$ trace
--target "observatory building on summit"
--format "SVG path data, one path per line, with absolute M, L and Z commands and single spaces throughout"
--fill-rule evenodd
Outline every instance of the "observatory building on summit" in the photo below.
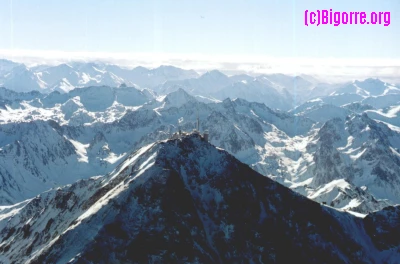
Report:
M 181 136 L 186 136 L 191 134 L 195 134 L 198 135 L 204 140 L 208 142 L 209 138 L 209 134 L 208 130 L 204 130 L 203 134 L 201 134 L 200 129 L 200 121 L 198 116 L 197 115 L 196 125 L 192 132 L 187 132 L 183 131 L 179 128 L 178 132 L 175 132 L 171 137 L 171 139 L 177 139 L 183 137 Z

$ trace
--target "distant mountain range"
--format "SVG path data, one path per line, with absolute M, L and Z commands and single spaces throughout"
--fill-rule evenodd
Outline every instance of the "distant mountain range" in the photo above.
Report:
M 49 93 L 56 91 L 66 93 L 76 88 L 95 86 L 108 86 L 112 87 L 127 86 L 134 86 L 140 89 L 150 89 L 159 95 L 164 95 L 182 88 L 192 95 L 205 97 L 214 100 L 219 100 L 240 98 L 250 101 L 264 103 L 270 107 L 285 110 L 289 110 L 311 99 L 329 96 L 331 103 L 347 101 L 348 103 L 368 97 L 375 96 L 384 96 L 394 94 L 400 94 L 400 88 L 394 85 L 383 82 L 378 79 L 369 79 L 340 84 L 326 84 L 308 75 L 290 76 L 282 74 L 274 74 L 255 76 L 250 76 L 245 74 L 228 76 L 217 70 L 213 70 L 200 75 L 192 70 L 186 70 L 171 66 L 162 66 L 152 69 L 141 67 L 130 69 L 122 68 L 118 66 L 101 63 L 92 63 L 74 62 L 52 66 L 40 65 L 30 68 L 25 65 L 5 60 L 0 60 L 0 85 L 11 90 L 21 92 L 28 92 L 34 90 Z M 351 98 L 343 98 L 343 94 L 354 94 Z

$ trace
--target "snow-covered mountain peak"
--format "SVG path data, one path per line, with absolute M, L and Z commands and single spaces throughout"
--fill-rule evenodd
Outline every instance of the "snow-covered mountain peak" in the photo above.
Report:
M 20 66 L 20 63 L 16 63 L 9 60 L 1 59 L 0 60 L 0 78 L 1 80 L 1 76 L 6 74 L 10 72 L 13 68 Z
M 70 65 L 65 63 L 49 67 L 43 70 L 42 72 L 51 75 L 60 75 L 56 77 L 62 77 L 61 75 L 65 74 L 69 74 L 74 71 L 74 68 Z
M 175 91 L 168 94 L 163 100 L 164 104 L 165 102 L 167 106 L 172 107 L 170 106 L 179 107 L 189 102 L 197 102 L 197 100 L 192 96 L 187 93 L 184 89 L 180 87 L 179 89 Z
M 227 78 L 227 76 L 218 70 L 210 70 L 212 71 L 208 71 L 201 76 L 200 78 L 212 78 L 216 79 L 221 78 Z
M 369 78 L 362 81 L 355 81 L 354 84 L 364 90 L 370 95 L 374 96 L 383 94 L 387 88 L 387 84 L 384 82 L 376 78 Z
M 138 66 L 132 69 L 132 70 L 140 72 L 144 72 L 143 73 L 148 71 L 149 69 L 146 68 L 142 66 Z
M 293 192 L 279 184 L 257 173 L 225 151 L 217 148 L 205 141 L 198 135 L 193 134 L 176 139 L 149 144 L 133 152 L 109 175 L 79 181 L 71 185 L 48 191 L 30 200 L 13 206 L 0 208 L 0 238 L 2 242 L 0 260 L 4 262 L 21 261 L 28 263 L 67 263 L 128 261 L 137 262 L 148 262 L 154 259 L 177 263 L 184 261 L 205 263 L 224 262 L 237 262 L 250 258 L 267 262 L 289 263 L 295 253 L 298 261 L 307 262 L 311 257 L 317 262 L 358 262 L 366 260 L 377 262 L 384 257 L 391 260 L 398 258 L 399 241 L 387 241 L 387 237 L 373 237 L 378 232 L 395 230 L 398 217 L 397 209 L 386 212 L 389 217 L 374 217 L 370 222 L 313 202 Z M 390 247 L 397 249 L 389 252 L 381 250 Z
M 70 119 L 73 114 L 80 109 L 84 109 L 84 105 L 81 103 L 80 98 L 79 96 L 75 96 L 64 103 L 60 106 L 60 108 L 64 114 L 66 120 Z
M 351 135 L 356 136 L 362 137 L 363 134 L 367 134 L 369 139 L 380 139 L 386 141 L 390 137 L 394 135 L 392 130 L 386 125 L 382 123 L 379 123 L 370 118 L 369 118 L 368 114 L 364 112 L 360 115 L 355 115 L 349 116 L 345 123 L 348 127 L 348 130 Z
M 177 67 L 170 65 L 162 65 L 157 68 L 154 69 L 153 68 L 151 72 L 156 75 L 164 76 L 168 78 L 175 78 L 180 79 L 181 77 L 182 72 L 184 72 L 187 74 L 187 78 L 194 78 L 198 76 L 198 74 L 193 70 L 183 70 Z

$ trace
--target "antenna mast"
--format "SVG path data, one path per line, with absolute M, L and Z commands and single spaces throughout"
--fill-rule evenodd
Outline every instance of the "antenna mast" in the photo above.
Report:
M 200 131 L 199 126 L 199 117 L 198 108 L 198 104 L 196 104 L 197 114 L 197 131 L 201 132 Z

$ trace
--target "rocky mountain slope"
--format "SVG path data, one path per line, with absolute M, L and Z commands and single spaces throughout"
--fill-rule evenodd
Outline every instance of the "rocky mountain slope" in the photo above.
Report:
M 295 193 L 275 182 L 259 174 L 224 151 L 216 148 L 195 135 L 148 145 L 131 154 L 109 175 L 79 181 L 71 185 L 46 192 L 30 200 L 12 206 L 0 207 L 0 262 L 49 263 L 103 263 L 122 262 L 126 263 L 165 262 L 220 263 L 244 261 L 286 263 L 295 257 L 298 261 L 306 263 L 393 263 L 399 259 L 399 240 L 386 234 L 397 228 L 398 209 L 394 207 L 371 215 L 363 219 L 322 206 Z

